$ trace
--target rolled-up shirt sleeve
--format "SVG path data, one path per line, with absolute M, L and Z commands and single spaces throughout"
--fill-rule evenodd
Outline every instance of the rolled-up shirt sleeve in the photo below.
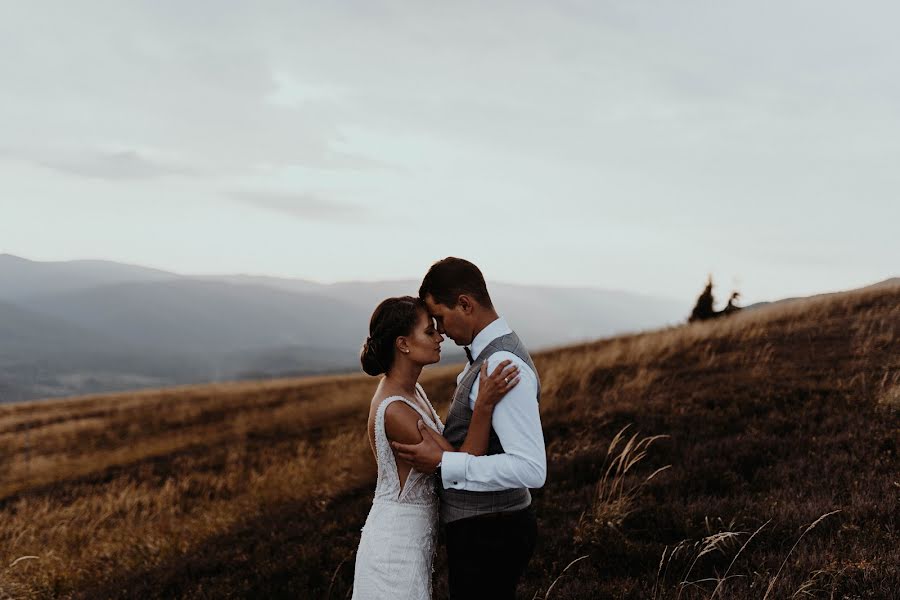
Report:
M 501 361 L 509 359 L 518 365 L 520 370 L 520 381 L 495 408 L 492 417 L 492 425 L 504 449 L 504 453 L 485 456 L 475 456 L 460 452 L 445 452 L 442 457 L 441 468 L 442 485 L 446 488 L 474 491 L 496 491 L 515 488 L 541 488 L 546 481 L 546 455 L 537 397 L 537 378 L 531 368 L 515 355 L 509 352 L 497 352 L 488 358 L 488 373 L 492 372 Z M 470 406 L 474 408 L 474 400 L 477 396 L 480 375 L 474 384 L 470 398 Z

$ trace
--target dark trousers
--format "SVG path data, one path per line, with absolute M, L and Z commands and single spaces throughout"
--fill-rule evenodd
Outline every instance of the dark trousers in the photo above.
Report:
M 530 506 L 519 511 L 488 514 L 447 523 L 445 531 L 449 574 L 449 600 L 515 600 L 516 587 L 532 555 L 536 541 L 537 527 L 534 509 Z

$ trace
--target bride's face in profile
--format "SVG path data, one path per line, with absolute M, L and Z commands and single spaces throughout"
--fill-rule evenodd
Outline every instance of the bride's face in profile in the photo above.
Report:
M 414 362 L 422 365 L 436 363 L 440 360 L 441 344 L 445 338 L 437 332 L 433 319 L 422 309 L 411 335 L 405 336 L 406 342 L 405 346 L 410 351 L 405 355 Z

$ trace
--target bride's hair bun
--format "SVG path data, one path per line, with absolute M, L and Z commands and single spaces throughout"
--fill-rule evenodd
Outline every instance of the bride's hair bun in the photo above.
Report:
M 373 376 L 381 375 L 389 371 L 394 361 L 394 343 L 397 337 L 409 335 L 412 331 L 419 317 L 420 311 L 425 309 L 423 303 L 417 298 L 410 296 L 387 298 L 377 306 L 370 320 L 369 335 L 361 347 L 360 360 L 364 372 Z
M 368 336 L 362 347 L 360 358 L 363 370 L 370 375 L 379 375 L 382 371 L 377 356 L 377 342 Z

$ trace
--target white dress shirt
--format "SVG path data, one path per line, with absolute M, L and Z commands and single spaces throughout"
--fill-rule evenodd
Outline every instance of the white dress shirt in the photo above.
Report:
M 492 373 L 499 363 L 508 359 L 519 367 L 520 381 L 502 400 L 495 408 L 492 417 L 492 426 L 504 448 L 504 453 L 486 456 L 475 456 L 462 452 L 443 452 L 441 464 L 441 477 L 444 488 L 474 491 L 496 491 L 515 488 L 541 488 L 546 480 L 546 455 L 537 399 L 537 376 L 527 364 L 512 352 L 500 351 L 491 355 L 488 360 L 488 374 Z M 512 332 L 505 320 L 499 317 L 477 334 L 470 346 L 471 355 L 476 359 L 489 343 L 495 339 Z M 480 373 L 473 384 L 469 398 L 469 406 L 474 410 L 479 388 Z M 465 373 L 475 365 L 468 365 L 457 377 L 458 385 Z

